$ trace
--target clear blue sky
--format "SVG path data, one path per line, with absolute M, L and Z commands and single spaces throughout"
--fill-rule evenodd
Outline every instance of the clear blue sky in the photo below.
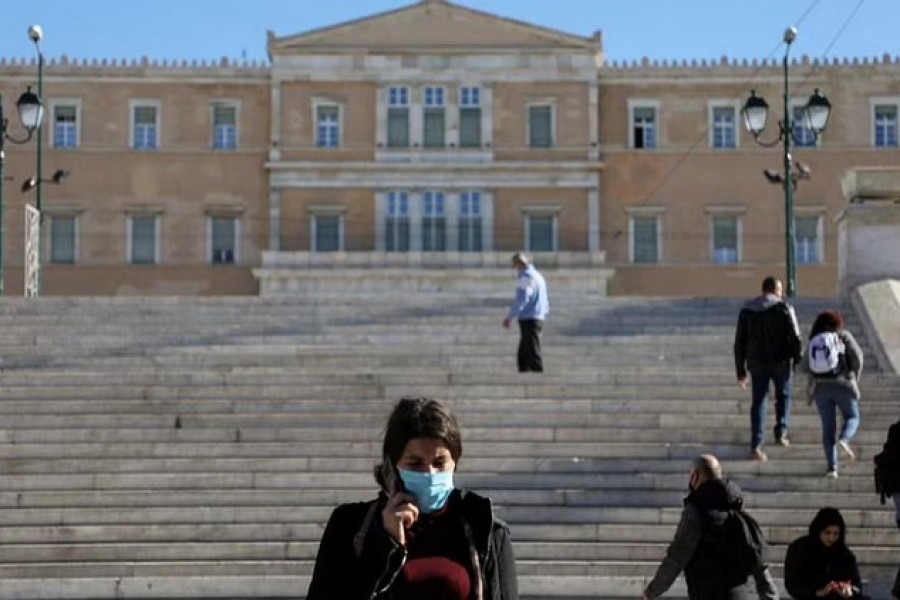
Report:
M 886 53 L 900 57 L 900 0 L 457 0 L 458 4 L 588 37 L 596 29 L 602 30 L 608 60 L 634 60 L 645 56 L 658 59 L 770 58 L 781 54 L 779 43 L 785 27 L 799 23 L 799 35 L 792 52 L 813 57 L 879 57 Z M 44 52 L 47 57 L 97 58 L 216 59 L 223 57 L 266 60 L 266 29 L 271 29 L 281 37 L 411 4 L 413 0 L 152 0 L 143 3 L 136 0 L 10 0 L 3 3 L 0 21 L 0 57 L 31 57 L 34 53 L 26 34 L 29 25 L 39 23 L 45 31 Z

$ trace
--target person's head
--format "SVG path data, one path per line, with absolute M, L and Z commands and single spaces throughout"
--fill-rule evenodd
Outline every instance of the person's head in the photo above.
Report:
M 519 272 L 527 268 L 531 261 L 530 257 L 524 252 L 519 251 L 515 253 L 512 257 L 511 262 L 514 269 Z
M 462 441 L 459 425 L 454 415 L 439 401 L 427 398 L 403 397 L 395 406 L 388 420 L 383 441 L 383 458 L 398 469 L 427 473 L 454 471 L 462 453 Z M 376 470 L 376 479 L 382 488 L 386 488 L 380 466 Z
M 771 294 L 779 297 L 783 297 L 783 289 L 782 282 L 777 278 L 773 276 L 767 276 L 762 283 L 762 294 Z
M 722 479 L 722 471 L 721 466 L 717 458 L 710 454 L 704 454 L 697 457 L 694 461 L 689 480 L 689 489 L 694 490 L 707 481 L 712 481 Z
M 809 532 L 810 536 L 826 547 L 831 547 L 837 544 L 844 545 L 845 541 L 845 522 L 839 510 L 831 507 L 827 507 L 819 510 L 809 527 Z
M 823 332 L 838 332 L 842 330 L 844 325 L 843 317 L 839 311 L 829 310 L 825 310 L 817 315 L 811 328 L 809 337 L 811 338 Z

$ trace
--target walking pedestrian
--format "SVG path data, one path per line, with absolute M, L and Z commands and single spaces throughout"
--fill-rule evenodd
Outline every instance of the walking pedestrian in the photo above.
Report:
M 783 298 L 781 281 L 771 275 L 763 280 L 761 295 L 747 302 L 740 312 L 737 325 L 733 350 L 738 384 L 744 389 L 748 384 L 748 372 L 752 390 L 750 456 L 759 461 L 768 460 L 763 448 L 768 396 L 770 383 L 774 385 L 776 416 L 774 431 L 775 443 L 785 447 L 790 445 L 788 436 L 792 407 L 792 380 L 793 368 L 801 359 L 802 344 L 797 320 L 793 309 Z
M 520 328 L 520 340 L 517 354 L 518 372 L 540 372 L 544 371 L 541 346 L 541 333 L 546 319 L 549 314 L 549 299 L 545 279 L 532 263 L 530 257 L 523 252 L 518 252 L 512 256 L 512 265 L 518 274 L 515 298 L 503 322 L 503 327 L 509 329 L 513 320 L 517 320 Z

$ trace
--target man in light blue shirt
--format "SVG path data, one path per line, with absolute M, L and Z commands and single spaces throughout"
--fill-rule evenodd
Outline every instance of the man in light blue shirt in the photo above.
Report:
M 549 299 L 544 278 L 531 263 L 530 258 L 523 252 L 517 252 L 512 258 L 512 265 L 518 274 L 515 298 L 503 323 L 504 328 L 509 328 L 512 320 L 517 320 L 520 328 L 520 340 L 517 357 L 519 372 L 543 372 L 540 336 L 544 322 L 549 314 Z

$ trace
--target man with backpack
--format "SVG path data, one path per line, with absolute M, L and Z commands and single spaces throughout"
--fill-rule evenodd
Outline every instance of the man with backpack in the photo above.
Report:
M 706 454 L 698 457 L 694 462 L 689 481 L 690 494 L 684 499 L 684 508 L 674 537 L 653 579 L 644 590 L 643 600 L 653 600 L 666 592 L 680 573 L 684 572 L 690 600 L 745 600 L 750 598 L 752 578 L 758 598 L 768 600 L 778 600 L 779 595 L 765 560 L 766 541 L 755 520 L 741 509 L 743 502 L 740 489 L 736 484 L 722 477 L 722 469 L 716 457 Z
M 762 448 L 767 407 L 766 403 L 770 382 L 775 385 L 776 421 L 774 431 L 776 444 L 789 446 L 788 434 L 792 403 L 792 380 L 793 368 L 801 359 L 802 345 L 798 323 L 793 308 L 782 298 L 782 282 L 776 278 L 769 276 L 762 282 L 762 294 L 746 303 L 739 314 L 734 343 L 734 357 L 738 384 L 743 388 L 747 387 L 748 373 L 752 389 L 751 420 L 751 457 L 759 461 L 766 461 L 767 457 Z

